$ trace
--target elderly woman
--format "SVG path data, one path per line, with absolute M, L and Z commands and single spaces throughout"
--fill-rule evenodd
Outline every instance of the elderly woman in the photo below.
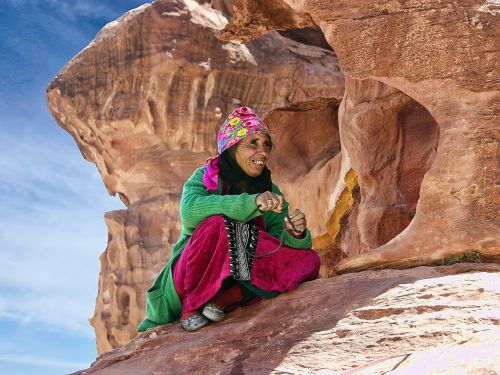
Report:
M 237 304 L 249 303 L 262 297 L 269 298 L 281 293 L 295 289 L 299 283 L 317 278 L 320 262 L 318 255 L 311 248 L 311 237 L 306 225 L 306 217 L 298 208 L 289 216 L 287 203 L 279 189 L 271 180 L 271 173 L 267 166 L 272 148 L 269 129 L 249 107 L 240 107 L 231 113 L 222 125 L 218 134 L 218 156 L 208 160 L 205 166 L 196 170 L 184 185 L 180 208 L 182 227 L 181 235 L 172 252 L 172 256 L 147 293 L 146 318 L 138 327 L 139 332 L 180 318 L 181 326 L 188 331 L 194 331 L 205 326 L 211 321 L 217 322 L 224 319 L 226 309 Z

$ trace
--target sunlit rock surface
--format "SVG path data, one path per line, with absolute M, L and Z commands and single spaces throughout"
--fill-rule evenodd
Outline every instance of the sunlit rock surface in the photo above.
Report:
M 367 271 L 316 280 L 302 285 L 296 290 L 273 299 L 237 309 L 229 314 L 226 320 L 212 324 L 194 333 L 187 333 L 176 323 L 147 331 L 125 347 L 103 355 L 90 368 L 79 374 L 280 374 L 343 374 L 350 370 L 357 374 L 430 374 L 447 373 L 492 374 L 500 370 L 499 356 L 500 352 L 498 323 L 500 319 L 500 266 L 495 264 L 457 264 L 452 266 L 434 267 L 421 267 L 405 270 Z

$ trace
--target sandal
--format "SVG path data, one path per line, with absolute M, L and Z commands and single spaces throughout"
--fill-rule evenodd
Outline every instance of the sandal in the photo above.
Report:
M 225 314 L 221 307 L 216 304 L 212 302 L 208 302 L 210 303 L 205 304 L 202 313 L 205 317 L 214 322 L 217 322 L 221 321 L 225 318 Z
M 198 314 L 190 316 L 186 319 L 181 319 L 180 322 L 181 326 L 187 331 L 190 332 L 195 331 L 206 326 L 209 322 L 209 321 L 205 316 Z

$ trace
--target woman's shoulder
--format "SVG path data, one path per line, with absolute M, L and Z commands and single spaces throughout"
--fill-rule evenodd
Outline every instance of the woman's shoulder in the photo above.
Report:
M 195 169 L 191 176 L 188 179 L 188 181 L 192 180 L 199 179 L 201 180 L 203 177 L 205 169 L 205 166 L 198 167 L 200 168 Z
M 206 168 L 207 167 L 203 166 L 196 169 L 192 174 L 186 181 L 183 186 L 183 195 L 190 195 L 194 194 L 198 195 L 200 194 L 205 195 L 209 195 L 214 194 L 221 195 L 221 181 L 219 177 L 218 182 L 215 190 L 209 190 L 204 176 Z
M 184 184 L 184 190 L 190 190 L 194 189 L 197 191 L 201 189 L 206 191 L 206 185 L 205 187 L 204 180 L 205 166 L 204 166 L 197 168 L 192 174 L 186 181 Z
M 193 172 L 192 176 L 203 176 L 204 172 L 205 172 L 206 166 L 204 165 L 200 167 L 199 167 Z

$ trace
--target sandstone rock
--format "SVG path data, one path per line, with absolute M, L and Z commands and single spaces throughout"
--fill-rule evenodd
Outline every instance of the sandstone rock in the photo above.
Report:
M 436 122 L 425 108 L 400 91 L 375 80 L 355 80 L 348 78 L 346 82 L 346 90 L 341 109 L 341 123 L 342 145 L 347 151 L 352 168 L 356 173 L 361 194 L 357 201 L 356 212 L 351 213 L 347 232 L 342 233 L 343 238 L 338 240 L 345 256 L 350 257 L 376 248 L 387 243 L 406 228 L 415 214 L 422 180 L 432 163 L 438 146 L 439 132 Z
M 319 42 L 318 29 L 294 32 L 290 39 L 276 32 L 243 46 L 239 41 L 223 42 L 215 37 L 226 23 L 231 1 L 215 1 L 218 11 L 205 1 L 161 0 L 133 10 L 103 28 L 92 43 L 69 62 L 50 84 L 47 90 L 48 106 L 59 124 L 73 136 L 84 157 L 96 165 L 110 194 L 118 194 L 129 209 L 106 215 L 110 238 L 107 250 L 101 257 L 101 269 L 95 314 L 91 321 L 96 330 L 98 352 L 102 353 L 127 343 L 136 335 L 136 328 L 145 311 L 145 291 L 156 274 L 167 261 L 180 228 L 178 205 L 183 182 L 215 151 L 215 137 L 218 126 L 230 111 L 242 104 L 252 106 L 259 114 L 264 115 L 274 109 L 322 98 L 333 98 L 326 110 L 332 115 L 328 120 L 338 135 L 336 111 L 344 90 L 344 81 L 335 55 L 325 41 Z M 276 164 L 276 176 L 286 176 Z M 296 40 L 315 41 L 310 47 Z M 302 158 L 302 162 L 310 169 L 310 162 Z
M 103 256 L 96 310 L 93 320 L 100 353 L 127 343 L 135 334 L 135 327 L 144 312 L 144 291 L 167 260 L 179 228 L 178 203 L 182 182 L 214 151 L 216 129 L 228 112 L 242 103 L 254 107 L 270 125 L 277 148 L 271 165 L 274 175 L 293 207 L 305 210 L 314 238 L 314 245 L 322 257 L 322 276 L 328 276 L 371 268 L 406 267 L 425 264 L 469 250 L 480 252 L 485 260 L 500 260 L 498 144 L 498 28 L 499 9 L 490 1 L 469 0 L 457 3 L 440 0 L 428 2 L 358 2 L 355 8 L 350 1 L 318 2 L 306 0 L 238 0 L 235 4 L 230 0 L 201 1 L 163 0 L 137 8 L 104 28 L 87 48 L 74 58 L 47 87 L 48 105 L 60 125 L 71 133 L 85 158 L 97 164 L 109 194 L 118 194 L 129 209 L 107 215 L 111 243 Z
M 222 322 L 214 324 L 193 333 L 185 333 L 178 324 L 166 325 L 146 332 L 125 347 L 103 355 L 88 369 L 78 374 L 203 374 L 207 373 L 230 374 L 338 374 L 342 373 L 383 374 L 398 366 L 394 373 L 408 373 L 402 369 L 412 369 L 423 362 L 448 372 L 465 367 L 472 373 L 498 371 L 498 328 L 500 305 L 500 266 L 492 264 L 457 264 L 443 267 L 423 267 L 407 270 L 366 271 L 327 279 L 321 279 L 301 285 L 298 289 L 275 298 L 235 310 Z M 477 350 L 492 345 L 486 353 Z
M 274 110 L 264 120 L 272 126 L 273 136 L 277 145 L 269 164 L 273 172 L 273 178 L 279 185 L 290 203 L 290 211 L 299 206 L 308 219 L 308 225 L 314 237 L 325 233 L 329 207 L 324 204 L 331 194 L 334 186 L 324 182 L 335 181 L 339 178 L 341 157 L 340 151 L 341 147 L 338 122 L 338 108 L 340 101 L 335 99 L 320 99 L 313 101 Z
M 114 211 L 106 214 L 105 219 L 108 228 L 109 236 L 107 250 L 100 256 L 101 270 L 99 280 L 99 293 L 96 300 L 95 314 L 90 321 L 96 332 L 96 341 L 99 352 L 105 352 L 124 345 L 137 335 L 136 328 L 139 322 L 144 318 L 145 304 L 145 293 L 158 271 L 163 266 L 170 255 L 171 247 L 178 239 L 180 232 L 180 218 L 179 214 L 180 194 L 165 194 L 160 197 L 151 199 L 131 206 L 126 210 Z
M 443 374 L 447 373 L 454 374 L 464 373 L 467 374 L 495 374 L 500 370 L 500 366 L 498 362 L 500 355 L 500 347 L 498 344 L 498 338 L 500 334 L 500 330 L 497 328 L 478 334 L 466 342 L 460 342 L 454 345 L 445 345 L 429 350 L 414 353 L 409 356 L 394 370 L 388 373 L 392 375 L 399 375 L 412 373 Z
M 215 149 L 214 139 L 218 126 L 227 113 L 243 103 L 253 106 L 258 113 L 264 114 L 275 108 L 320 97 L 341 97 L 343 92 L 343 75 L 339 72 L 337 59 L 331 51 L 317 47 L 306 48 L 301 44 L 275 33 L 245 46 L 238 42 L 221 42 L 214 35 L 228 20 L 218 11 L 207 5 L 195 5 L 194 1 L 165 0 L 142 6 L 105 27 L 91 44 L 81 52 L 56 76 L 47 89 L 48 104 L 55 118 L 75 139 L 85 157 L 97 165 L 110 194 L 118 193 L 126 205 L 166 193 L 178 191 L 195 166 L 200 165 Z
M 338 100 L 325 100 L 320 98 L 313 101 L 272 111 L 265 119 L 272 127 L 278 150 L 272 157 L 270 165 L 273 171 L 273 179 L 277 181 L 290 204 L 290 211 L 298 207 L 305 213 L 308 225 L 313 237 L 313 245 L 322 258 L 321 276 L 330 276 L 334 264 L 340 260 L 332 246 L 336 241 L 330 236 L 331 228 L 329 220 L 337 202 L 330 198 L 334 195 L 335 183 L 341 175 L 342 163 L 341 144 L 338 120 Z
M 354 8 L 350 1 L 323 2 L 286 0 L 238 0 L 235 5 L 236 14 L 233 20 L 221 33 L 222 38 L 249 40 L 272 30 L 297 27 L 301 25 L 319 26 L 340 60 L 343 72 L 352 80 L 350 86 L 355 90 L 356 80 L 374 80 L 385 84 L 361 83 L 369 88 L 377 85 L 381 91 L 349 107 L 349 89 L 339 110 L 343 163 L 351 162 L 355 173 L 359 168 L 360 201 L 344 212 L 358 216 L 345 218 L 350 227 L 357 222 L 357 227 L 347 233 L 344 250 L 350 248 L 349 244 L 361 244 L 359 251 L 374 250 L 341 261 L 333 270 L 338 273 L 384 267 L 408 267 L 431 262 L 449 255 L 456 255 L 468 250 L 479 251 L 486 259 L 498 260 L 500 256 L 500 243 L 498 214 L 500 203 L 499 185 L 495 183 L 499 173 L 496 159 L 499 143 L 498 121 L 500 108 L 498 90 L 499 74 L 497 69 L 499 32 L 495 26 L 500 16 L 497 5 L 489 1 L 472 0 L 453 4 L 444 0 L 425 3 L 359 1 Z M 390 92 L 397 96 L 398 91 L 409 97 L 398 104 L 393 102 L 403 99 L 389 99 L 392 116 L 409 115 L 407 120 L 386 122 L 390 113 L 363 112 L 375 99 Z M 392 147 L 368 140 L 359 142 L 348 137 L 361 134 L 356 129 L 356 121 L 360 126 L 369 123 L 368 133 L 386 131 Z M 340 175 L 335 198 L 340 198 L 345 189 L 343 178 L 349 172 L 347 167 Z M 366 120 L 350 118 L 344 125 L 342 117 L 344 111 L 366 115 Z M 407 136 L 404 150 L 398 132 L 402 127 Z M 419 196 L 414 219 L 409 222 L 418 190 Z M 377 151 L 377 144 L 382 147 L 380 155 L 366 154 L 368 144 L 371 151 Z M 397 174 L 387 162 L 395 163 L 404 169 Z M 272 10 L 279 7 L 288 10 L 277 15 Z M 420 188 L 414 185 L 424 175 Z M 379 176 L 378 167 L 387 168 Z M 333 254 L 332 258 L 340 258 L 343 254 Z M 393 194 L 401 192 L 404 199 Z M 391 239 L 407 225 L 403 232 Z

